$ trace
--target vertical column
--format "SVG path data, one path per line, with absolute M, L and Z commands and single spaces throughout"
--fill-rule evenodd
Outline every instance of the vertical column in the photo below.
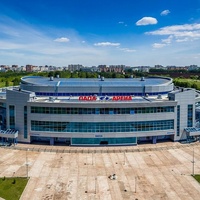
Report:
M 50 138 L 50 145 L 54 145 L 54 138 L 52 138 L 54 137 Z
M 155 144 L 156 144 L 157 140 L 157 136 L 153 136 L 152 139 L 152 143 Z

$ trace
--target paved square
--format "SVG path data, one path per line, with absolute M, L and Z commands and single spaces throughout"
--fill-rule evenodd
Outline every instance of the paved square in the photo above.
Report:
M 164 143 L 155 145 L 144 145 L 132 147 L 119 147 L 91 148 L 44 146 L 34 145 L 26 145 L 18 144 L 17 149 L 7 148 L 0 148 L 0 176 L 29 176 L 30 178 L 27 186 L 20 200 L 60 200 L 58 199 L 67 200 L 71 199 L 76 200 L 83 199 L 88 200 L 93 199 L 110 200 L 108 199 L 117 200 L 126 199 L 135 200 L 150 199 L 154 200 L 167 199 L 177 200 L 200 199 L 200 184 L 194 180 L 192 176 L 194 165 L 194 172 L 200 174 L 200 144 L 182 145 L 178 143 Z M 115 174 L 114 179 L 108 177 Z M 193 157 L 195 161 L 193 166 Z M 29 151 L 25 150 L 29 147 Z

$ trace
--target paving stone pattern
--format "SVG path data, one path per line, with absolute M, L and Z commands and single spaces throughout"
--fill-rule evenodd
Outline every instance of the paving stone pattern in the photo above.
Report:
M 200 142 L 190 144 L 168 143 L 162 143 L 154 145 L 149 144 L 143 145 L 124 147 L 76 147 L 54 146 L 37 145 L 19 144 L 16 146 L 0 148 L 0 177 L 24 176 L 28 175 L 29 179 L 28 184 L 21 197 L 21 200 L 116 200 L 149 200 L 158 200 L 162 199 L 181 200 L 200 200 L 200 184 L 191 176 L 194 167 L 194 173 L 200 174 Z M 28 174 L 27 171 L 27 163 L 28 165 Z M 195 162 L 193 163 L 193 157 Z

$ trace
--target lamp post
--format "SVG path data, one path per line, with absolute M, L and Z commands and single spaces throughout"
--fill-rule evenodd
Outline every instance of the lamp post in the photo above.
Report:
M 93 159 L 93 151 L 92 154 L 92 166 L 94 164 Z
M 192 176 L 194 176 L 194 162 L 195 164 L 194 155 L 194 146 L 193 149 L 193 154 L 192 167 Z
M 137 177 L 135 175 L 135 194 L 137 190 Z
M 97 177 L 95 177 L 95 195 L 97 192 Z
M 28 153 L 27 152 L 30 150 L 28 149 L 27 148 L 26 153 L 26 170 L 27 180 L 29 176 L 28 175 Z

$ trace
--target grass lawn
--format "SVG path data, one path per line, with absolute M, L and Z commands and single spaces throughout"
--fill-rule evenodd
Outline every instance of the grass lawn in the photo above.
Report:
M 194 175 L 194 177 L 200 184 L 200 175 Z
M 17 177 L 13 177 L 11 178 L 0 178 L 0 197 L 1 197 L 7 200 L 18 200 L 20 197 L 28 181 L 28 179 L 26 178 Z

